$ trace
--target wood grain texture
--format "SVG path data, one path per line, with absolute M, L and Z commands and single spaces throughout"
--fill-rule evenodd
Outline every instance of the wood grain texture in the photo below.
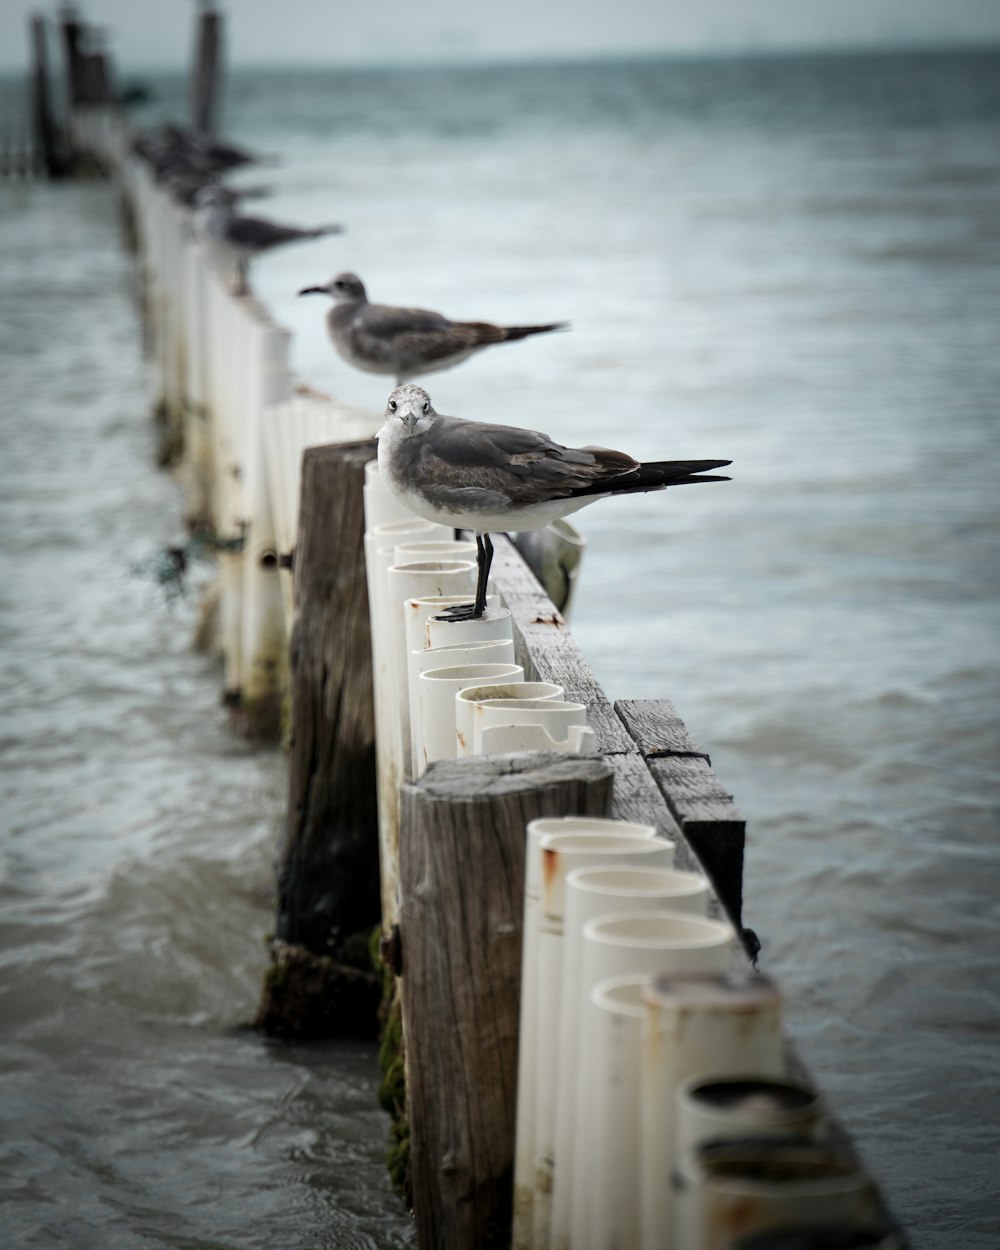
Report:
M 615 711 L 626 726 L 630 737 L 644 757 L 664 755 L 698 756 L 710 763 L 708 754 L 694 743 L 684 723 L 670 700 L 664 698 L 619 700 L 614 703 Z
M 742 924 L 743 866 L 745 843 L 745 822 L 735 807 L 731 793 L 718 781 L 706 754 L 696 747 L 670 701 L 665 700 L 618 700 L 614 709 L 640 752 L 644 763 L 665 799 L 688 844 L 709 877 L 726 911 L 738 927 Z
M 598 758 L 536 753 L 440 761 L 402 791 L 400 863 L 403 1012 L 414 1211 L 422 1250 L 508 1250 L 511 1230 L 525 839 L 525 824 L 539 816 L 608 814 L 612 790 L 612 770 Z
M 366 580 L 364 567 L 362 490 L 365 464 L 374 454 L 374 442 L 366 442 L 311 448 L 304 453 L 295 568 L 296 617 L 290 645 L 291 726 L 288 812 L 278 868 L 278 938 L 322 954 L 331 954 L 352 935 L 370 930 L 380 920 L 372 680 Z

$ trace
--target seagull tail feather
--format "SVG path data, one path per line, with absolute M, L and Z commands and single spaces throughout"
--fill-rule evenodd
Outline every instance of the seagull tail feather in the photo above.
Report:
M 573 496 L 637 493 L 663 489 L 670 486 L 732 480 L 726 475 L 713 474 L 709 471 L 731 465 L 731 460 L 683 460 L 639 463 L 635 468 L 609 479 L 605 478 L 591 483 L 588 487 L 571 492 Z
M 525 338 L 531 335 L 568 329 L 570 323 L 565 321 L 553 323 L 523 326 L 508 326 L 502 327 L 503 336 L 502 341 L 513 341 Z

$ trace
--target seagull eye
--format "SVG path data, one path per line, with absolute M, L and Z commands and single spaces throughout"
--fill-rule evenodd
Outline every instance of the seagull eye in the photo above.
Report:
M 397 402 L 393 399 L 388 400 L 388 410 L 391 412 L 395 412 L 397 408 Z
M 422 412 L 425 414 L 429 413 L 430 405 L 429 400 L 425 400 L 422 405 Z

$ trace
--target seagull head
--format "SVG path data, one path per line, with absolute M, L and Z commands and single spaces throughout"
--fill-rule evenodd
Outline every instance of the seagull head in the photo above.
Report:
M 398 430 L 404 437 L 425 432 L 430 425 L 435 414 L 429 395 L 422 387 L 412 384 L 404 384 L 393 390 L 388 399 L 386 411 L 386 424 L 390 425 L 394 419 L 401 423 L 402 429 Z
M 327 294 L 336 302 L 347 302 L 366 299 L 366 292 L 363 282 L 355 273 L 344 272 L 337 275 L 324 285 L 313 286 L 301 289 L 297 294 L 302 295 L 313 293 Z

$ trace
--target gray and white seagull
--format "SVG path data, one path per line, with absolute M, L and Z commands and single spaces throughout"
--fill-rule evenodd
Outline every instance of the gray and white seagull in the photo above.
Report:
M 335 350 L 347 362 L 364 371 L 393 376 L 398 384 L 414 377 L 452 367 L 485 347 L 567 327 L 567 322 L 520 326 L 502 326 L 486 322 L 453 321 L 439 313 L 422 309 L 369 303 L 364 283 L 356 274 L 344 272 L 337 275 L 324 286 L 310 286 L 299 291 L 299 295 L 326 294 L 335 301 L 327 316 L 328 331 Z
M 730 480 L 709 471 L 729 466 L 730 460 L 689 460 L 640 463 L 625 453 L 597 447 L 567 448 L 542 433 L 522 428 L 471 421 L 437 414 L 425 389 L 411 384 L 397 387 L 388 398 L 384 424 L 378 432 L 378 464 L 384 485 L 413 513 L 440 524 L 476 533 L 478 574 L 475 603 L 446 609 L 448 619 L 476 619 L 483 615 L 493 548 L 489 533 L 538 529 L 609 495 L 658 490 L 677 485 Z
M 336 224 L 314 228 L 302 228 L 276 222 L 269 219 L 236 214 L 229 189 L 218 185 L 208 185 L 195 194 L 194 230 L 202 242 L 220 247 L 235 258 L 237 267 L 237 294 L 248 294 L 247 271 L 249 260 L 275 247 L 293 242 L 306 241 L 343 232 L 344 227 Z

